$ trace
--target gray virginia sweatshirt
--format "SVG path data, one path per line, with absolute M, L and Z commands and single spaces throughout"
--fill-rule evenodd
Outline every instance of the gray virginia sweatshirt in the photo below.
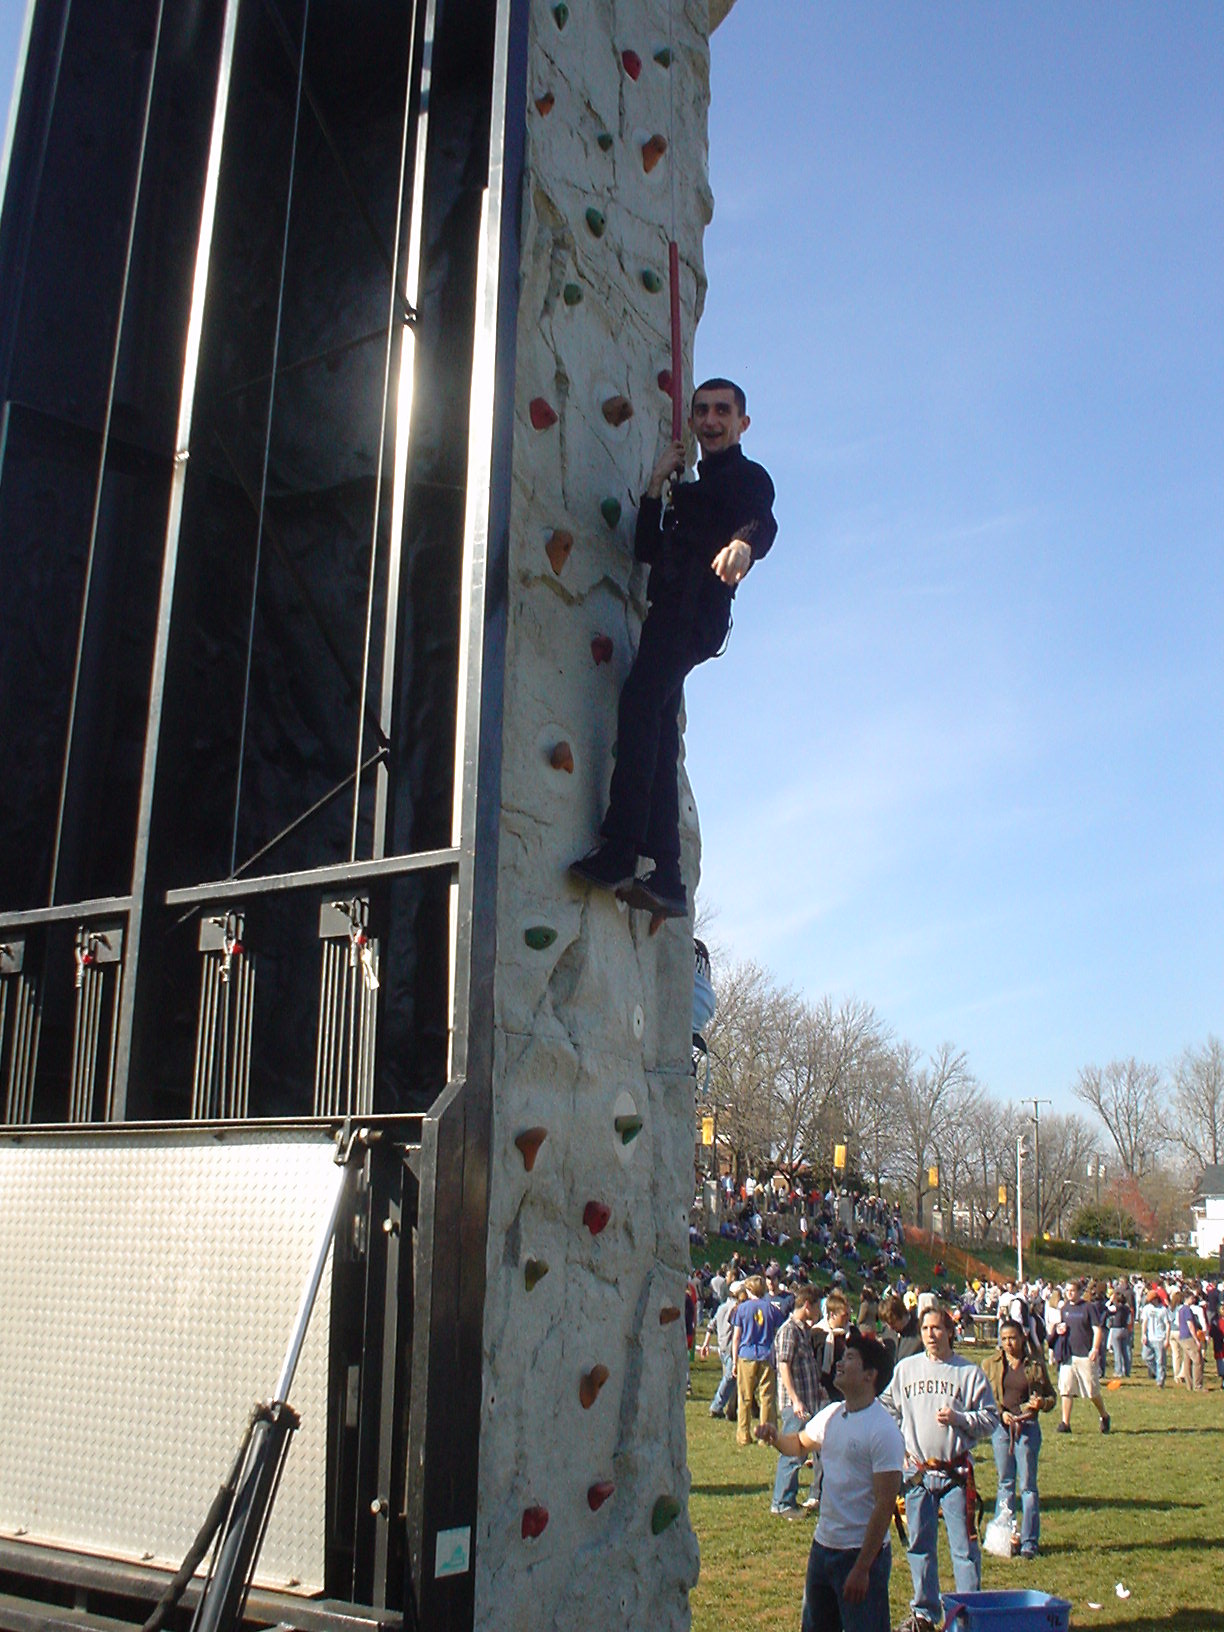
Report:
M 974 1443 L 990 1434 L 999 1422 L 998 1410 L 989 1383 L 979 1365 L 955 1354 L 946 1361 L 931 1360 L 924 1352 L 898 1362 L 888 1388 L 879 1399 L 902 1428 L 908 1459 L 914 1463 L 930 1460 L 949 1461 L 968 1452 Z M 947 1406 L 956 1412 L 955 1424 L 944 1426 L 937 1421 L 937 1412 Z

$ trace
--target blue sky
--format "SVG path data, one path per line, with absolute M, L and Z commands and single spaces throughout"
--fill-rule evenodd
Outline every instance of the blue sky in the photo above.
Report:
M 741 591 L 730 653 L 689 682 L 688 757 L 704 829 L 703 898 L 714 911 L 711 937 L 811 995 L 856 993 L 923 1050 L 952 1039 L 998 1095 L 1048 1094 L 1064 1110 L 1079 1066 L 1130 1053 L 1160 1063 L 1224 1027 L 1224 646 L 1224 16 L 1215 5 L 799 5 L 742 0 L 712 41 L 711 171 L 717 210 L 705 243 L 710 290 L 697 341 L 697 371 L 742 378 L 754 421 L 744 443 L 775 475 L 781 531 L 775 551 Z
M 923 1050 L 951 1039 L 998 1095 L 1047 1094 L 1063 1109 L 1079 1066 L 1130 1053 L 1160 1063 L 1224 1027 L 1224 292 L 1224 16 L 1217 4 L 939 5 L 742 0 L 712 41 L 711 169 L 717 210 L 705 244 L 710 291 L 697 342 L 698 373 L 729 372 L 748 386 L 753 423 L 745 445 L 775 474 L 781 538 L 741 593 L 730 653 L 690 681 L 688 759 L 704 827 L 703 899 L 715 914 L 710 933 L 731 956 L 756 958 L 809 995 L 856 993 Z M 0 83 L 11 84 L 24 5 L 0 0 Z

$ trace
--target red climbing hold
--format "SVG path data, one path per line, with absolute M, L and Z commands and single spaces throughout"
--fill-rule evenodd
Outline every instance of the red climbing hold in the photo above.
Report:
M 530 422 L 535 430 L 543 430 L 547 429 L 557 422 L 558 415 L 545 398 L 537 397 L 530 402 L 529 407 Z
M 611 1216 L 611 1210 L 609 1206 L 603 1203 L 592 1200 L 585 1205 L 583 1216 L 583 1222 L 593 1236 L 599 1235 L 606 1226 Z
M 541 1535 L 549 1521 L 548 1509 L 539 1505 L 526 1508 L 522 1514 L 521 1531 L 523 1539 L 534 1539 Z
M 613 1483 L 608 1481 L 593 1483 L 588 1489 L 587 1496 L 588 1505 L 592 1511 L 597 1511 L 614 1493 L 615 1487 Z
M 671 1324 L 679 1319 L 681 1315 L 681 1311 L 678 1307 L 672 1306 L 663 1306 L 659 1312 L 659 1324 L 664 1325 Z
M 554 530 L 546 545 L 546 553 L 554 573 L 559 576 L 574 546 L 573 533 L 563 530 Z
M 535 100 L 535 105 L 540 115 L 547 116 L 552 110 L 555 105 L 555 96 L 550 90 Z
M 525 1171 L 531 1172 L 541 1145 L 547 1137 L 547 1130 L 542 1127 L 535 1127 L 522 1131 L 514 1140 L 515 1145 L 521 1154 Z
M 609 1377 L 608 1367 L 598 1364 L 585 1374 L 580 1381 L 579 1394 L 583 1409 L 590 1409 L 595 1402 L 602 1387 Z
M 574 770 L 574 761 L 572 749 L 567 741 L 561 741 L 555 745 L 550 755 L 551 768 L 572 774 Z
M 637 81 L 642 70 L 642 60 L 638 54 L 631 50 L 627 50 L 622 53 L 622 61 L 625 71 L 633 81 Z
M 652 172 L 667 149 L 667 140 L 660 134 L 654 134 L 642 145 L 642 159 L 644 171 L 648 174 Z
M 634 408 L 628 398 L 622 395 L 616 395 L 605 400 L 602 405 L 602 414 L 606 421 L 614 427 L 618 427 L 628 422 L 634 416 Z
M 660 390 L 670 396 L 672 387 L 672 376 L 670 370 L 663 369 L 657 375 L 657 383 Z
M 591 650 L 596 666 L 611 662 L 614 654 L 614 646 L 611 637 L 604 634 L 598 634 L 591 640 Z

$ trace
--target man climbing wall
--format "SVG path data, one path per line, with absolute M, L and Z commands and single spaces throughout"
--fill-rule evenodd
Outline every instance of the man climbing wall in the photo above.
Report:
M 651 567 L 648 585 L 649 612 L 643 626 L 637 655 L 620 694 L 616 762 L 600 844 L 570 867 L 573 874 L 589 884 L 612 891 L 631 906 L 661 917 L 685 917 L 689 902 L 681 874 L 678 801 L 679 711 L 684 680 L 696 665 L 719 653 L 728 635 L 734 594 L 753 564 L 768 552 L 778 531 L 772 512 L 774 485 L 764 468 L 746 458 L 739 443 L 750 423 L 742 387 L 718 377 L 704 382 L 694 392 L 690 425 L 702 452 L 695 484 L 674 481 L 684 467 L 684 443 L 671 441 L 655 464 L 636 519 L 635 557 Z M 635 874 L 640 855 L 653 859 L 653 870 L 640 879 Z M 663 491 L 673 483 L 666 505 Z

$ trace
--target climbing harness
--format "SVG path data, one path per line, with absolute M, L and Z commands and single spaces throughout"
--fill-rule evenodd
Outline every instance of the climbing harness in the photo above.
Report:
M 927 1474 L 935 1474 L 964 1489 L 966 1525 L 970 1540 L 979 1540 L 981 1531 L 981 1522 L 984 1512 L 984 1504 L 977 1491 L 972 1458 L 968 1454 L 948 1460 L 928 1459 L 923 1461 L 907 1474 L 902 1488 L 906 1491 L 925 1484 Z M 898 1529 L 904 1538 L 905 1532 L 898 1519 Z

